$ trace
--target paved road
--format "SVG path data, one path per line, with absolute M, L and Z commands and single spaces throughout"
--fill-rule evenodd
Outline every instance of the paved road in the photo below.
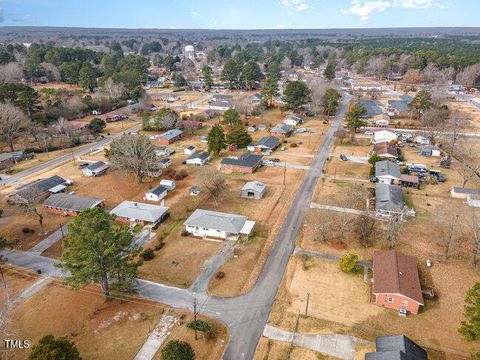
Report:
M 262 334 L 290 257 L 294 250 L 295 241 L 306 213 L 309 207 L 316 185 L 322 174 L 322 170 L 328 158 L 334 139 L 334 133 L 339 128 L 349 100 L 348 96 L 342 100 L 339 112 L 326 134 L 324 141 L 316 153 L 300 187 L 301 191 L 297 192 L 283 224 L 279 230 L 257 282 L 249 293 L 233 298 L 222 298 L 209 296 L 202 292 L 197 294 L 187 289 L 181 289 L 160 284 L 145 280 L 137 280 L 136 288 L 140 296 L 179 308 L 192 308 L 194 298 L 197 299 L 199 313 L 217 318 L 228 326 L 230 337 L 223 359 L 229 360 L 252 359 L 258 342 Z M 0 251 L 8 258 L 7 262 L 13 265 L 34 270 L 40 269 L 43 273 L 58 276 L 66 275 L 62 271 L 54 266 L 59 261 L 26 252 L 12 251 Z
M 132 127 L 126 130 L 115 135 L 108 136 L 94 143 L 89 144 L 73 152 L 51 160 L 20 172 L 9 177 L 4 179 L 0 180 L 0 186 L 3 185 L 13 184 L 14 183 L 20 181 L 25 177 L 27 177 L 53 166 L 55 166 L 67 161 L 75 157 L 82 155 L 107 144 L 117 138 L 121 137 L 125 133 L 135 132 L 141 129 L 141 124 Z

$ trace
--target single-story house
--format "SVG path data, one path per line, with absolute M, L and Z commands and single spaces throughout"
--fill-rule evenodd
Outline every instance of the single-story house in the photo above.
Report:
M 232 158 L 226 158 L 222 159 L 221 164 L 221 170 L 226 171 L 248 173 L 252 173 L 261 165 L 262 155 L 248 153 L 244 153 L 238 159 Z
M 377 183 L 375 187 L 375 205 L 376 215 L 382 217 L 390 217 L 394 215 L 402 215 L 405 209 L 405 205 L 402 192 L 401 190 L 401 186 L 397 185 L 393 185 L 382 183 Z
M 375 297 L 375 304 L 397 310 L 405 310 L 414 314 L 418 313 L 420 306 L 424 306 L 424 302 L 421 288 L 416 259 L 394 250 L 389 250 L 385 251 L 375 251 L 373 258 L 373 293 Z
M 449 94 L 456 95 L 464 94 L 466 93 L 466 89 L 463 85 L 455 84 L 451 84 L 449 88 Z
M 72 184 L 71 180 L 63 178 L 57 175 L 55 175 L 48 178 L 34 181 L 23 186 L 17 189 L 14 194 L 24 198 L 25 199 L 33 199 L 45 196 L 45 195 L 58 192 L 63 190 L 67 186 Z
M 424 349 L 407 337 L 403 335 L 396 336 L 384 336 L 376 338 L 376 352 L 365 353 L 365 360 L 428 360 L 428 354 Z
M 250 96 L 251 103 L 254 105 L 257 105 L 261 103 L 262 99 L 262 95 L 260 93 L 256 93 Z
M 293 131 L 293 127 L 294 126 L 285 124 L 281 123 L 283 124 L 278 124 L 271 129 L 270 132 L 272 134 L 285 137 L 290 135 Z
M 147 81 L 144 87 L 144 89 L 149 90 L 147 89 L 152 89 L 163 88 L 164 86 L 164 82 L 162 81 Z
M 378 130 L 380 131 L 375 131 L 373 134 L 373 142 L 374 144 L 384 142 L 397 142 L 397 136 L 394 132 L 387 130 Z
M 293 126 L 296 126 L 303 123 L 304 121 L 305 120 L 301 117 L 297 115 L 294 114 L 290 114 L 286 116 L 283 122 L 285 124 Z
M 168 207 L 165 207 L 157 205 L 128 201 L 124 201 L 116 206 L 110 213 L 117 216 L 117 221 L 128 224 L 139 224 L 141 225 L 152 224 L 154 225 L 162 221 L 165 217 L 168 211 Z
M 160 146 L 155 149 L 155 152 L 156 156 L 169 156 L 174 153 L 174 150 L 173 150 L 166 146 Z
M 46 211 L 51 213 L 60 214 L 67 216 L 74 216 L 86 209 L 90 208 L 99 207 L 103 207 L 104 203 L 104 199 L 101 199 L 83 196 L 61 193 L 56 194 L 52 194 L 44 201 L 43 205 Z
M 266 191 L 266 184 L 262 182 L 258 181 L 251 181 L 246 183 L 243 187 L 241 191 L 241 196 L 244 198 L 248 198 L 261 199 L 264 195 Z
M 451 192 L 451 196 L 454 198 L 467 200 L 468 196 L 471 195 L 480 195 L 480 189 L 473 189 L 458 187 L 452 187 Z
M 0 154 L 0 169 L 2 169 L 11 166 L 24 159 L 24 152 L 22 151 L 15 151 L 17 152 L 1 153 Z
M 160 181 L 160 185 L 164 187 L 168 190 L 171 191 L 175 189 L 176 187 L 176 182 L 173 180 L 163 179 Z
M 390 112 L 393 116 L 400 117 L 407 117 L 409 114 L 409 107 L 407 102 L 400 100 L 388 100 L 387 110 L 390 115 Z
M 190 188 L 190 195 L 193 196 L 198 196 L 202 190 L 204 188 L 201 186 L 195 185 Z
M 261 152 L 266 150 L 270 151 L 274 151 L 279 145 L 281 140 L 273 136 L 266 136 L 257 141 L 255 144 L 248 145 L 247 149 L 248 151 L 257 152 Z
M 171 166 L 171 159 L 169 158 L 163 158 L 159 159 L 159 166 L 161 169 L 165 169 Z
M 480 194 L 468 194 L 467 198 L 467 202 L 468 206 L 475 207 L 480 207 Z
M 419 154 L 422 156 L 433 157 L 437 157 L 441 156 L 441 151 L 436 146 L 432 145 L 422 145 L 424 146 L 420 146 Z
M 164 187 L 160 185 L 157 186 L 145 192 L 144 196 L 144 200 L 149 201 L 159 202 L 166 197 L 167 193 L 167 189 Z
M 180 139 L 183 133 L 181 130 L 177 129 L 172 129 L 156 137 L 155 138 L 159 144 L 164 145 L 168 145 L 177 141 Z
M 378 115 L 383 114 L 383 111 L 376 100 L 357 100 L 353 102 L 356 103 L 362 104 L 366 111 L 366 115 L 365 117 L 371 118 Z
M 89 165 L 82 170 L 84 176 L 93 177 L 99 176 L 105 173 L 106 173 L 110 166 L 110 165 L 102 161 L 99 161 Z
M 373 151 L 375 153 L 379 156 L 383 158 L 386 158 L 395 160 L 398 158 L 398 154 L 397 147 L 396 145 L 391 143 L 392 142 L 382 142 L 374 144 Z
M 376 125 L 379 126 L 385 127 L 389 125 L 390 124 L 390 120 L 388 116 L 386 115 L 378 115 L 373 118 L 375 119 L 373 119 Z
M 419 177 L 415 175 L 413 175 L 401 174 L 400 180 L 402 188 L 403 187 L 405 187 L 418 188 L 419 184 Z
M 253 125 L 249 126 L 247 130 L 249 131 L 247 132 L 255 132 L 257 131 L 257 127 L 254 123 Z
M 225 110 L 233 109 L 234 107 L 234 105 L 229 101 L 215 101 L 215 100 L 209 102 L 209 109 L 212 110 L 227 111 Z
M 225 240 L 236 240 L 240 236 L 248 236 L 251 232 L 255 224 L 255 221 L 249 221 L 247 217 L 239 215 L 200 209 L 196 209 L 188 219 L 184 223 L 187 232 L 195 237 L 216 239 Z
M 231 101 L 233 98 L 233 96 L 228 94 L 214 94 L 212 98 L 213 101 Z
M 203 152 L 201 153 L 196 153 L 186 159 L 186 164 L 197 166 L 202 166 L 206 164 L 208 162 L 209 158 L 209 154 L 207 152 Z
M 188 146 L 188 147 L 184 149 L 184 154 L 187 155 L 192 155 L 196 152 L 196 148 L 193 146 Z
M 392 161 L 388 160 L 384 160 L 375 162 L 375 177 L 378 179 L 379 183 L 388 184 L 400 184 L 401 173 L 400 172 L 400 168 L 398 164 Z
M 430 140 L 424 136 L 418 135 L 419 136 L 415 136 L 413 140 L 416 144 L 423 145 L 428 145 L 430 144 Z

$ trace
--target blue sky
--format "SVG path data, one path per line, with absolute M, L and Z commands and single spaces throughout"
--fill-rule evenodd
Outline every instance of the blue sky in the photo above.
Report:
M 338 28 L 442 26 L 479 26 L 480 0 L 0 0 L 0 23 L 4 26 L 32 25 L 37 26 L 60 26 L 122 28 L 197 28 L 220 29 Z

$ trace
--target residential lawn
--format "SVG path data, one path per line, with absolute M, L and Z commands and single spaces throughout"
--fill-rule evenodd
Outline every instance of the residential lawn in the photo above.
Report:
M 58 337 L 63 335 L 75 343 L 83 359 L 132 359 L 143 344 L 151 330 L 157 323 L 162 313 L 168 308 L 164 305 L 133 298 L 132 301 L 123 302 L 115 300 L 106 303 L 96 287 L 91 287 L 78 291 L 72 290 L 57 284 L 50 284 L 35 294 L 31 298 L 15 307 L 11 316 L 12 320 L 10 331 L 15 338 L 29 339 L 33 345 L 43 336 L 50 334 Z M 27 359 L 30 349 L 16 352 L 16 359 Z
M 330 158 L 327 163 L 325 173 L 330 176 L 336 176 L 340 177 L 353 178 L 365 180 L 369 178 L 369 173 L 371 168 L 371 164 L 366 164 L 349 161 L 343 161 L 338 158 Z
M 291 347 L 290 343 L 275 341 L 262 337 L 259 342 L 254 358 L 254 360 L 267 360 L 286 359 L 290 352 L 289 359 L 300 360 L 336 360 L 337 358 L 322 354 L 309 349 L 306 349 L 295 345 Z

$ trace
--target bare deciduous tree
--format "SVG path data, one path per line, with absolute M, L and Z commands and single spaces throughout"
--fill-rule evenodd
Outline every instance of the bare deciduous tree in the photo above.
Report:
M 23 77 L 23 72 L 21 67 L 18 63 L 12 62 L 4 65 L 0 66 L 0 82 L 15 83 L 20 82 L 20 81 Z
M 434 108 L 426 111 L 421 118 L 422 131 L 425 137 L 430 140 L 431 143 L 434 144 L 439 136 L 444 132 L 447 124 L 448 116 L 448 110 L 438 109 Z
M 387 245 L 390 249 L 394 248 L 397 243 L 400 234 L 404 224 L 403 220 L 403 216 L 400 214 L 396 214 L 389 217 L 387 221 L 383 225 L 384 235 L 384 239 Z
M 456 146 L 461 134 L 466 128 L 468 124 L 469 120 L 461 112 L 456 111 L 451 113 L 447 122 L 446 127 L 446 136 L 448 144 L 448 150 L 451 156 L 455 156 L 456 150 Z
M 456 78 L 457 82 L 465 86 L 469 86 L 470 87 L 476 85 L 480 79 L 480 65 L 479 63 L 466 67 L 463 71 L 458 74 L 457 74 Z
M 129 134 L 127 135 L 123 135 L 120 139 L 112 141 L 110 148 L 106 151 L 106 155 L 113 165 L 121 169 L 134 174 L 139 185 L 143 182 L 143 178 L 146 172 L 158 169 L 158 160 L 156 156 L 154 146 L 146 136 L 140 134 L 134 135 Z
M 0 139 L 8 143 L 9 147 L 12 152 L 14 151 L 14 141 L 29 124 L 30 122 L 23 112 L 23 111 L 13 105 L 9 103 L 0 103 Z
M 51 63 L 41 63 L 40 65 L 43 69 L 49 81 L 54 81 L 56 82 L 61 81 L 61 73 L 57 66 Z
M 101 90 L 102 93 L 111 101 L 115 101 L 121 98 L 124 94 L 126 90 L 124 84 L 122 83 L 116 83 L 110 78 L 108 78 L 105 82 Z
M 23 190 L 18 194 L 14 194 L 12 197 L 12 201 L 18 206 L 23 209 L 26 214 L 36 217 L 38 221 L 41 235 L 46 233 L 44 226 L 44 217 L 43 213 L 39 210 L 39 206 L 41 199 L 36 192 L 35 185 L 31 185 L 31 187 Z
M 378 221 L 376 217 L 372 216 L 364 215 L 360 215 L 355 219 L 354 228 L 355 233 L 358 237 L 361 244 L 366 247 L 372 246 L 375 240 L 378 235 L 379 229 Z
M 467 224 L 470 231 L 471 243 L 470 258 L 470 262 L 472 266 L 477 266 L 478 256 L 480 252 L 480 218 L 478 212 L 478 210 L 472 207 L 467 217 Z
M 462 141 L 457 143 L 455 157 L 458 161 L 459 165 L 458 171 L 462 177 L 463 181 L 462 187 L 465 187 L 468 181 L 472 180 L 478 183 L 480 180 L 480 158 L 477 154 L 477 151 L 472 142 L 466 139 L 462 139 Z
M 457 244 L 462 232 L 462 224 L 464 212 L 464 208 L 456 204 L 451 203 L 449 207 L 444 207 L 443 209 L 439 210 L 438 219 L 440 223 L 441 236 L 442 244 L 444 248 L 444 252 L 443 256 L 445 262 L 448 260 L 452 252 Z
M 227 188 L 227 183 L 223 174 L 213 168 L 206 168 L 200 173 L 199 177 L 201 185 L 205 188 L 205 192 L 207 199 L 212 199 L 217 207 L 222 196 Z
M 310 214 L 307 219 L 307 223 L 309 224 L 312 229 L 313 235 L 313 239 L 316 241 L 327 242 L 333 240 L 334 232 L 336 228 L 335 224 L 336 220 L 332 211 L 326 210 L 316 210 Z

